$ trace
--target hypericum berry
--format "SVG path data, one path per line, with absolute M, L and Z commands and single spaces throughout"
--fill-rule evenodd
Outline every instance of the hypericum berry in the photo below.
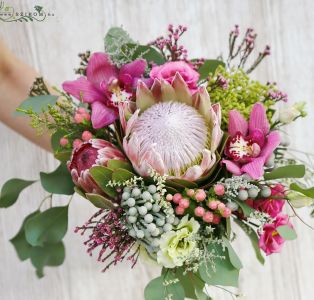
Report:
M 244 201 L 248 199 L 248 192 L 245 190 L 241 190 L 238 192 L 238 196 L 239 200 Z
M 75 139 L 73 142 L 73 148 L 75 149 L 81 146 L 83 142 L 83 141 L 79 139 Z
M 67 138 L 63 137 L 62 137 L 59 142 L 59 143 L 62 147 L 66 146 L 69 142 L 69 140 Z
M 203 216 L 203 221 L 207 223 L 209 223 L 213 222 L 214 216 L 215 215 L 211 212 L 207 211 Z
M 177 193 L 173 195 L 173 201 L 175 204 L 179 204 L 180 200 L 182 199 L 182 195 L 179 193 Z
M 194 213 L 197 217 L 203 217 L 203 216 L 205 213 L 205 209 L 203 207 L 199 206 L 195 208 Z
M 221 220 L 220 216 L 216 214 L 214 214 L 213 218 L 212 223 L 217 224 L 219 224 Z
M 261 196 L 265 198 L 269 198 L 267 197 L 271 196 L 271 189 L 268 187 L 266 186 L 262 188 L 261 192 Z
M 185 209 L 183 207 L 179 206 L 178 205 L 175 209 L 176 214 L 179 215 L 183 215 L 185 211 Z
M 258 189 L 256 188 L 252 188 L 248 189 L 248 197 L 253 199 L 257 197 L 258 195 Z
M 79 113 L 77 113 L 74 115 L 74 119 L 75 123 L 77 123 L 78 124 L 83 122 L 84 120 L 84 115 Z
M 170 202 L 171 201 L 173 200 L 173 196 L 171 194 L 167 194 L 166 196 L 166 200 Z
M 225 218 L 227 218 L 231 216 L 231 212 L 230 208 L 227 207 L 226 206 L 222 212 L 222 216 Z
M 195 193 L 196 192 L 192 189 L 188 189 L 190 190 L 187 190 L 187 194 L 189 197 L 193 197 Z
M 216 195 L 221 196 L 223 196 L 225 192 L 225 190 L 224 185 L 220 184 L 216 184 L 214 187 L 214 191 Z
M 199 191 L 198 189 L 195 195 L 195 198 L 197 202 L 200 202 L 205 200 L 206 198 L 206 194 L 204 190 L 203 189 L 199 189 Z
M 225 208 L 225 204 L 221 202 L 220 202 L 217 207 L 219 210 L 224 210 Z
M 218 204 L 221 202 L 217 201 L 214 200 L 209 202 L 208 203 L 207 205 L 210 209 L 215 210 L 218 208 Z
M 190 203 L 190 201 L 188 199 L 184 198 L 179 201 L 179 206 L 184 208 L 185 209 L 189 207 Z
M 89 131 L 84 131 L 82 134 L 82 140 L 85 141 L 90 141 L 88 140 L 92 139 L 93 136 L 91 132 Z

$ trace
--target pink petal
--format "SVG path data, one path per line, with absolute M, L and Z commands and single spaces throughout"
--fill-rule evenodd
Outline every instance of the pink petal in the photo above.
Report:
M 199 166 L 195 165 L 193 166 L 188 168 L 184 175 L 183 174 L 182 179 L 188 180 L 190 181 L 194 181 L 201 177 L 204 172 L 202 168 Z
M 275 149 L 279 146 L 281 140 L 280 135 L 281 134 L 277 131 L 273 131 L 268 135 L 267 140 L 265 145 L 263 148 L 260 156 L 264 157 L 265 161 L 266 162 Z
M 203 153 L 203 158 L 200 166 L 201 166 L 202 169 L 204 173 L 210 170 L 216 161 L 216 157 L 215 153 L 210 153 L 212 152 L 206 149 L 204 149 L 202 155 Z
M 105 81 L 108 85 L 112 79 L 114 79 L 118 77 L 118 71 L 115 65 L 113 65 L 108 54 L 98 52 L 93 54 L 92 55 L 89 60 L 88 65 L 86 70 L 87 78 L 91 82 L 98 87 L 100 87 L 101 82 Z
M 96 101 L 98 102 L 92 102 L 92 110 L 91 119 L 93 127 L 93 128 L 98 129 L 102 128 L 111 124 L 117 119 L 118 115 L 117 111 L 111 108 L 107 107 L 104 103 Z
M 166 80 L 162 79 L 161 80 L 161 99 L 163 102 L 170 101 L 174 101 L 176 98 L 176 94 L 174 89 L 173 88 Z
M 253 158 L 251 162 L 246 164 L 242 166 L 241 170 L 243 173 L 247 173 L 252 179 L 256 180 L 262 177 L 264 173 L 264 169 L 265 159 L 266 158 L 260 157 L 256 158 Z
M 65 81 L 62 85 L 63 90 L 76 98 L 85 102 L 91 103 L 97 101 L 105 101 L 106 99 L 105 94 L 103 93 L 84 77 L 80 77 L 79 79 L 72 81 Z
M 270 127 L 267 117 L 265 107 L 260 103 L 255 103 L 253 107 L 252 111 L 250 115 L 249 126 L 249 130 L 250 132 L 254 130 L 255 129 L 259 129 L 264 133 L 262 134 L 267 135 L 269 131 Z
M 174 77 L 174 78 L 172 82 L 172 87 L 174 88 L 176 95 L 176 99 L 173 99 L 186 104 L 191 106 L 193 105 L 192 100 L 192 96 L 186 83 L 182 77 L 179 72 L 177 72 Z
M 231 110 L 229 113 L 229 119 L 228 132 L 230 136 L 234 136 L 237 132 L 239 132 L 244 136 L 248 135 L 247 134 L 248 128 L 248 124 L 244 117 L 237 111 L 235 110 Z
M 140 78 L 144 74 L 147 64 L 146 60 L 142 59 L 138 59 L 130 63 L 123 65 L 120 70 L 119 75 L 119 80 L 121 76 L 125 74 L 130 75 L 131 78 Z
M 236 163 L 232 161 L 228 160 L 222 160 L 222 164 L 225 164 L 228 171 L 233 174 L 238 176 L 242 174 L 244 173 L 242 172 L 240 167 L 239 164 Z
M 136 105 L 141 111 L 142 112 L 156 103 L 156 99 L 154 98 L 152 93 L 147 87 L 144 82 L 140 81 L 139 80 L 136 92 Z

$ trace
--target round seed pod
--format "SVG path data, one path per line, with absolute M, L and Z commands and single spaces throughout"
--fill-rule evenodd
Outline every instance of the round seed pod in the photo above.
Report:
M 135 202 L 136 203 L 134 198 L 129 198 L 126 203 L 127 203 L 128 206 L 131 207 L 135 206 Z
M 240 206 L 236 203 L 234 202 L 229 202 L 226 204 L 226 208 L 227 207 L 232 211 L 237 211 L 239 207 Z
M 123 192 L 129 193 L 130 195 L 131 192 L 131 188 L 129 187 L 124 187 Z
M 140 239 L 144 238 L 145 235 L 143 230 L 138 230 L 136 233 L 136 237 Z
M 160 211 L 161 207 L 157 204 L 153 204 L 152 211 L 156 213 Z
M 128 214 L 131 216 L 136 216 L 137 214 L 137 209 L 134 207 L 130 207 L 128 211 Z
M 157 228 L 155 224 L 153 223 L 151 223 L 147 225 L 147 230 L 151 233 Z
M 166 222 L 172 224 L 174 223 L 175 219 L 175 217 L 171 215 L 166 217 Z
M 157 219 L 156 224 L 158 226 L 163 226 L 165 224 L 165 220 L 163 219 L 159 219 L 161 218 Z
M 148 209 L 146 210 L 151 210 L 153 206 L 154 205 L 150 202 L 147 202 L 143 205 Z
M 240 190 L 238 193 L 238 199 L 242 201 L 244 201 L 248 199 L 248 192 L 245 190 Z
M 153 195 L 154 194 L 156 193 L 157 189 L 158 188 L 154 185 L 149 185 L 148 188 L 148 192 Z
M 151 243 L 152 246 L 154 247 L 158 247 L 160 243 L 160 240 L 158 238 L 154 238 Z
M 126 192 L 123 192 L 122 197 L 123 200 L 126 200 L 130 198 L 131 197 L 130 193 Z
M 134 216 L 130 216 L 127 218 L 129 223 L 134 224 L 132 223 L 136 223 L 137 219 L 138 218 Z
M 267 161 L 265 165 L 267 168 L 273 168 L 275 164 L 275 156 L 273 152 Z
M 248 194 L 249 198 L 253 198 L 253 199 L 257 197 L 258 195 L 258 189 L 256 188 L 252 188 L 248 189 Z
M 138 207 L 138 210 L 139 214 L 143 216 L 147 214 L 147 208 L 145 206 L 142 206 Z
M 160 201 L 161 196 L 160 195 L 159 193 L 155 193 L 154 195 L 153 193 L 153 199 L 156 201 Z
M 141 194 L 141 190 L 139 188 L 135 187 L 136 188 L 133 188 L 131 195 L 136 198 L 138 198 Z
M 155 237 L 159 235 L 160 235 L 161 232 L 160 231 L 157 227 L 152 233 L 151 231 L 151 235 Z
M 154 219 L 152 215 L 150 214 L 146 214 L 144 218 L 144 220 L 146 223 L 150 223 L 153 222 Z
M 175 226 L 179 224 L 180 220 L 179 218 L 175 217 L 174 220 L 173 225 L 175 225 Z
M 151 200 L 152 196 L 148 191 L 144 191 L 141 196 L 142 199 L 147 201 Z
M 268 187 L 266 186 L 262 188 L 261 191 L 261 196 L 265 198 L 269 198 L 267 197 L 271 196 L 271 189 Z
M 136 233 L 134 229 L 130 229 L 129 231 L 129 235 L 133 237 L 136 237 Z
M 168 223 L 167 223 L 163 226 L 163 230 L 166 232 L 167 232 L 172 230 L 172 225 Z

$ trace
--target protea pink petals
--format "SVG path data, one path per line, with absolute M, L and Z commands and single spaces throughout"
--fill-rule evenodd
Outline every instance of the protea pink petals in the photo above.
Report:
M 83 101 L 84 102 L 91 103 L 94 101 L 105 101 L 105 97 L 103 93 L 98 89 L 94 87 L 95 86 L 84 77 L 81 77 L 76 80 L 72 81 L 65 81 L 62 85 L 63 90 L 78 99 Z
M 171 84 L 166 81 L 167 80 L 161 79 L 161 100 L 164 102 L 171 101 L 175 101 L 176 99 L 176 94 L 174 89 L 171 85 Z
M 173 80 L 172 85 L 175 91 L 176 95 L 176 99 L 180 102 L 184 103 L 190 106 L 193 106 L 191 93 L 186 83 L 180 74 L 180 73 L 177 72 Z
M 189 168 L 188 168 L 184 175 L 183 174 L 182 178 L 189 181 L 194 181 L 201 177 L 204 172 L 202 168 L 200 166 L 196 165 L 193 166 Z
M 161 97 L 161 84 L 159 80 L 155 79 L 151 87 L 151 91 L 153 96 L 155 100 L 156 101 L 158 102 L 162 100 Z
M 91 119 L 93 126 L 93 128 L 98 129 L 102 128 L 113 123 L 118 117 L 118 113 L 116 109 L 108 107 L 104 103 L 97 101 L 98 102 L 93 102 L 91 105 L 92 110 Z
M 221 125 L 221 117 L 222 119 L 221 107 L 220 103 L 216 103 L 212 105 L 212 108 L 216 114 L 217 118 L 217 120 L 220 127 Z
M 139 81 L 137 86 L 136 97 L 136 105 L 142 112 L 156 103 L 156 101 L 154 98 L 152 93 L 147 87 L 143 81 Z
M 240 132 L 243 136 L 247 135 L 248 129 L 248 123 L 245 119 L 239 112 L 235 110 L 231 110 L 229 113 L 229 119 L 228 132 L 230 136 L 234 136 L 237 132 Z
M 205 119 L 206 121 L 210 121 L 210 117 L 209 112 L 212 108 L 210 98 L 208 93 L 205 87 L 203 86 L 199 88 L 199 95 L 200 95 L 199 99 L 199 103 L 198 110 L 202 115 Z
M 210 170 L 215 163 L 216 161 L 216 157 L 215 153 L 212 152 L 206 149 L 204 149 L 202 153 L 203 154 L 203 158 L 200 165 L 203 171 L 203 173 L 205 173 Z
M 104 194 L 97 185 L 91 176 L 89 172 L 90 168 L 96 165 L 107 166 L 108 161 L 112 159 L 126 161 L 124 154 L 112 144 L 104 140 L 98 139 L 92 139 L 89 141 L 84 143 L 79 147 L 73 150 L 71 160 L 67 164 L 68 168 L 70 171 L 74 183 L 81 188 L 86 192 L 95 192 L 102 194 Z
M 100 87 L 101 82 L 109 82 L 118 77 L 118 71 L 116 67 L 116 66 L 111 63 L 109 55 L 102 53 L 98 52 L 100 53 L 95 53 L 90 57 L 86 71 L 88 81 L 92 82 L 95 86 Z
M 256 103 L 253 107 L 250 115 L 249 126 L 249 130 L 252 131 L 255 129 L 260 129 L 263 133 L 265 135 L 269 133 L 270 127 L 267 117 L 265 107 L 260 103 Z

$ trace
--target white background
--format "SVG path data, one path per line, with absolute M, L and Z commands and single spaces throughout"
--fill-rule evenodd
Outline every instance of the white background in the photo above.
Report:
M 103 36 L 110 26 L 123 25 L 130 33 L 133 38 L 145 43 L 165 32 L 168 23 L 183 24 L 189 27 L 184 39 L 192 57 L 215 57 L 227 49 L 228 34 L 234 23 L 240 24 L 242 31 L 248 26 L 254 27 L 259 33 L 258 45 L 262 49 L 267 42 L 272 46 L 272 54 L 253 75 L 262 81 L 277 81 L 282 89 L 288 92 L 291 101 L 308 100 L 309 118 L 298 122 L 290 131 L 296 148 L 314 152 L 313 132 L 314 56 L 314 6 L 312 0 L 274 0 L 202 1 L 180 0 L 163 1 L 159 0 L 123 1 L 55 1 L 9 1 L 15 8 L 28 11 L 35 5 L 42 5 L 47 10 L 54 12 L 56 16 L 41 23 L 0 23 L 0 34 L 19 57 L 33 66 L 53 84 L 60 85 L 63 81 L 74 78 L 73 69 L 78 66 L 77 53 L 88 49 L 94 51 L 103 49 Z M 38 281 L 29 261 L 20 263 L 12 246 L 8 241 L 18 230 L 25 215 L 36 209 L 45 194 L 37 183 L 22 194 L 17 204 L 10 208 L 0 210 L 0 300 L 86 300 L 102 299 L 137 300 L 143 299 L 143 290 L 147 282 L 159 273 L 159 269 L 140 263 L 131 271 L 127 263 L 111 269 L 105 274 L 100 273 L 102 266 L 86 254 L 82 236 L 73 233 L 73 227 L 83 223 L 94 211 L 94 207 L 77 196 L 72 202 L 69 215 L 69 231 L 66 237 L 67 258 L 64 265 L 59 268 L 46 268 L 46 277 Z M 281 254 L 268 258 L 264 268 L 256 260 L 247 237 L 240 233 L 235 246 L 245 266 L 241 273 L 240 288 L 248 300 L 313 300 L 314 244 L 314 233 L 297 220 L 293 220 L 299 237 L 296 241 L 287 243 Z M 0 123 L 0 150 L 1 158 L 0 185 L 12 177 L 37 179 L 39 171 L 52 171 L 57 164 L 53 157 Z M 216 299 L 231 299 L 230 295 L 224 295 L 217 289 L 212 289 Z M 67 203 L 65 197 L 57 203 Z M 300 213 L 306 216 L 306 210 Z

